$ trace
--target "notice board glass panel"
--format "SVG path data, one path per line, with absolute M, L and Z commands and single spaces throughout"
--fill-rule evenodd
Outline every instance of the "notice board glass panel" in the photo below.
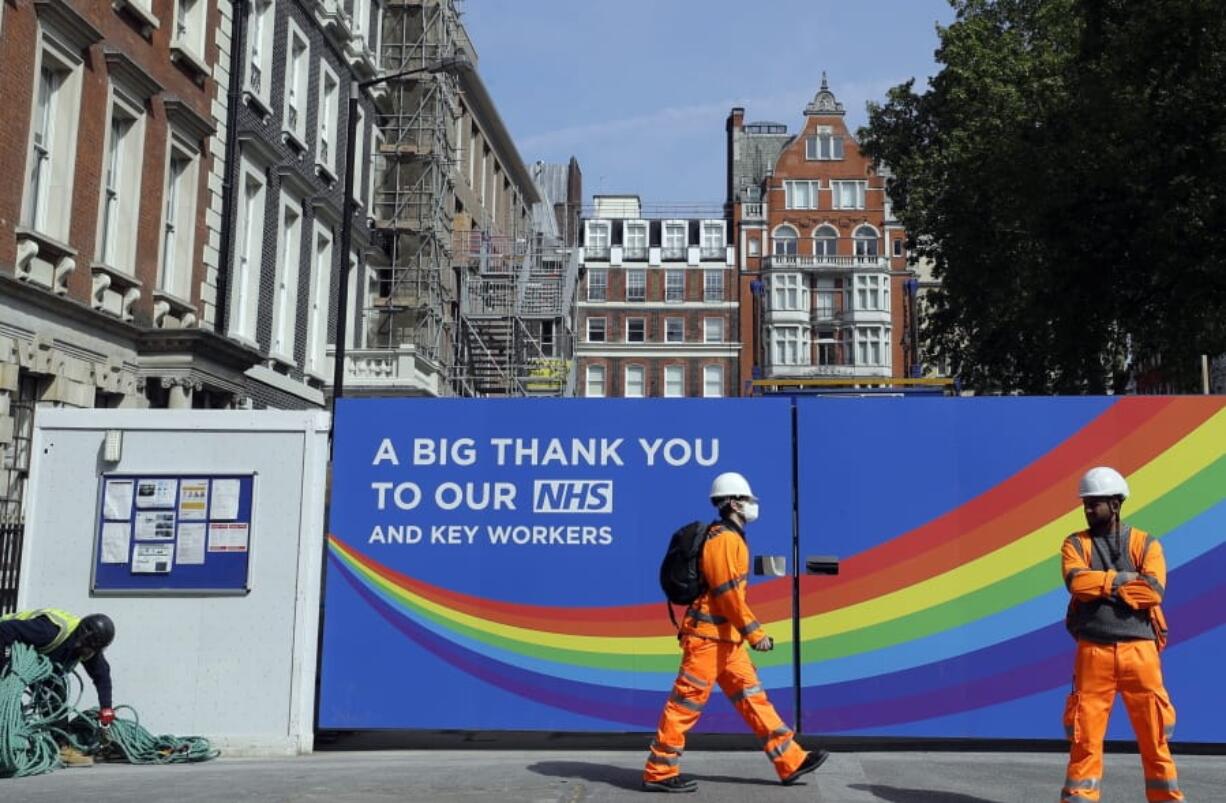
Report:
M 167 594 L 190 593 L 239 594 L 248 593 L 256 474 L 194 474 L 106 474 L 99 481 L 91 592 L 97 595 Z

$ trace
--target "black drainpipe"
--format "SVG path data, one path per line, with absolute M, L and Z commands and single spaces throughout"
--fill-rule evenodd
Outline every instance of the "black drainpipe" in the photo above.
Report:
M 233 234 L 238 192 L 237 184 L 238 168 L 238 112 L 241 104 L 248 0 L 232 0 L 232 31 L 229 71 L 230 84 L 228 93 L 225 152 L 225 173 L 223 179 L 223 205 L 221 219 L 221 250 L 219 263 L 217 332 L 224 333 L 228 326 L 229 309 L 228 286 L 233 260 Z

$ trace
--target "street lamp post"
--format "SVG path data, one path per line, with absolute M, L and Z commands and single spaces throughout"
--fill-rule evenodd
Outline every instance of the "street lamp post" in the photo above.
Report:
M 343 207 L 340 240 L 341 262 L 340 278 L 337 297 L 337 318 L 332 401 L 332 416 L 335 421 L 336 400 L 343 395 L 344 367 L 348 324 L 349 282 L 352 219 L 355 211 L 353 193 L 353 186 L 355 179 L 355 157 L 357 129 L 358 105 L 361 91 L 388 81 L 417 74 L 456 73 L 471 70 L 473 65 L 465 56 L 447 56 L 427 66 L 382 76 L 360 82 L 351 82 L 348 102 Z

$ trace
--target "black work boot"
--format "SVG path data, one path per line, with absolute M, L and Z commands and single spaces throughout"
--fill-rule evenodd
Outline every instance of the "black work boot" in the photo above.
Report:
M 642 786 L 644 791 L 674 793 L 688 793 L 697 791 L 697 782 L 688 776 L 678 775 L 659 781 L 648 781 L 644 780 Z
M 798 768 L 792 773 L 780 781 L 784 785 L 792 785 L 801 777 L 809 773 L 814 771 L 824 763 L 829 756 L 829 752 L 819 749 L 814 751 L 809 752 Z

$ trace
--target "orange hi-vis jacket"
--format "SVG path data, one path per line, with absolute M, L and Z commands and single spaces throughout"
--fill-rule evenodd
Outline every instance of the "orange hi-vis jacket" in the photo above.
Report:
M 1164 554 L 1159 542 L 1143 530 L 1131 528 L 1128 551 L 1139 578 L 1122 584 L 1116 582 L 1118 572 L 1113 569 L 1093 570 L 1091 538 L 1087 530 L 1067 537 L 1062 547 L 1062 573 L 1071 596 L 1068 620 L 1070 631 L 1074 630 L 1078 603 L 1087 603 L 1114 596 L 1135 610 L 1147 612 L 1159 651 L 1166 646 L 1167 624 L 1161 607 L 1167 578 Z
M 746 639 L 752 646 L 762 640 L 766 635 L 747 603 L 746 592 L 748 578 L 749 554 L 743 534 L 729 521 L 713 523 L 702 553 L 700 565 L 708 590 L 687 608 L 681 626 L 681 634 L 737 644 Z

